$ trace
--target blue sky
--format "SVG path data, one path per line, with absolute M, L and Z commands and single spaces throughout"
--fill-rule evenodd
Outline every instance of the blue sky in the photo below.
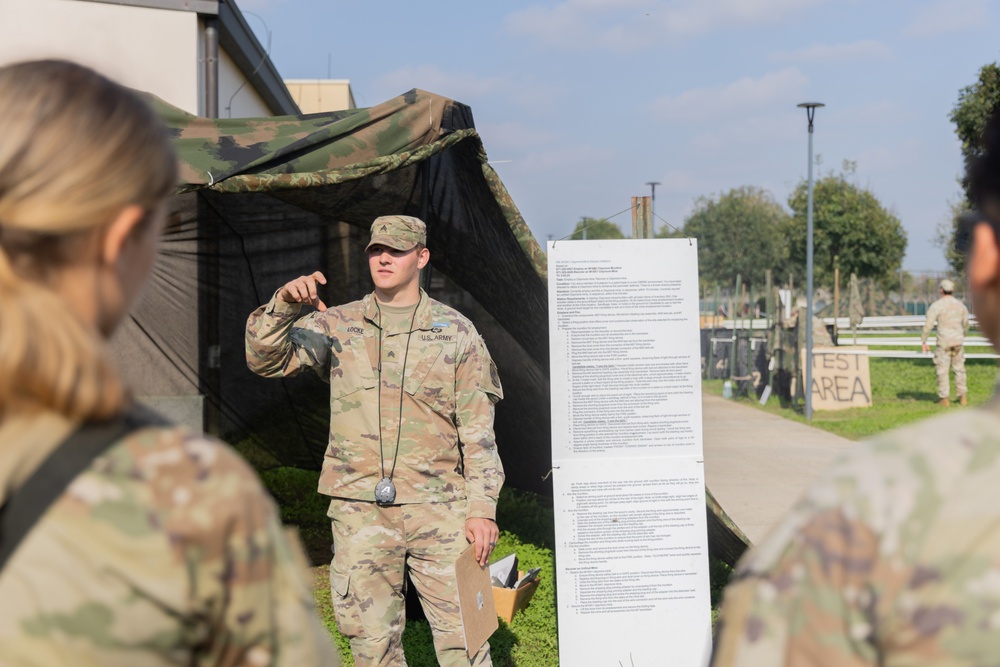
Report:
M 333 78 L 350 78 L 358 106 L 370 106 L 417 87 L 470 104 L 490 158 L 539 241 L 567 235 L 581 216 L 606 217 L 629 207 L 630 196 L 649 194 L 648 181 L 657 181 L 656 214 L 679 228 L 697 198 L 747 184 L 767 188 L 782 205 L 807 168 L 806 117 L 796 103 L 814 99 L 828 105 L 817 113 L 814 140 L 822 171 L 838 170 L 845 159 L 858 162 L 853 181 L 871 189 L 901 220 L 909 239 L 904 267 L 912 271 L 945 269 L 943 253 L 931 243 L 937 226 L 948 217 L 948 204 L 959 197 L 960 149 L 948 116 L 961 88 L 974 82 L 981 66 L 999 59 L 998 8 L 986 0 L 572 0 L 560 2 L 435 2 L 304 0 L 237 0 L 264 45 L 270 30 L 272 59 L 285 78 L 326 77 L 330 58 Z M 631 223 L 627 212 L 614 219 L 627 233 Z

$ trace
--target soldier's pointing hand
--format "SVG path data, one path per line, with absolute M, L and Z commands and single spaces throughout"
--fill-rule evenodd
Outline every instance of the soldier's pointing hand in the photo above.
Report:
M 324 312 L 327 308 L 318 295 L 317 288 L 318 284 L 326 285 L 327 280 L 319 270 L 307 276 L 301 276 L 285 284 L 277 293 L 277 298 L 285 302 L 309 304 Z

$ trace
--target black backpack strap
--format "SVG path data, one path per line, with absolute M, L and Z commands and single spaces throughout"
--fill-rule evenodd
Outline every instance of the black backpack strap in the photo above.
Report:
M 132 432 L 145 427 L 170 425 L 167 420 L 147 408 L 136 406 L 127 412 L 105 421 L 88 423 L 81 426 L 58 446 L 21 487 L 16 490 L 0 508 L 0 571 L 25 537 L 55 500 L 61 496 L 71 482 L 108 448 Z

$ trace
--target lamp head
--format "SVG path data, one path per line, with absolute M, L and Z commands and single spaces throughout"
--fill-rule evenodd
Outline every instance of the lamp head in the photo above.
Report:
M 825 104 L 818 102 L 805 102 L 797 104 L 797 107 L 806 109 L 808 122 L 808 130 L 811 135 L 813 131 L 813 122 L 816 108 L 825 107 Z

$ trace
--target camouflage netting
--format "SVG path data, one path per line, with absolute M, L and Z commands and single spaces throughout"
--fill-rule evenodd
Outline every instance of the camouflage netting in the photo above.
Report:
M 327 387 L 309 373 L 287 380 L 263 379 L 246 369 L 243 340 L 246 317 L 287 280 L 319 269 L 330 281 L 321 295 L 328 304 L 354 300 L 372 290 L 364 250 L 371 221 L 380 214 L 412 214 L 427 221 L 432 261 L 422 280 L 430 295 L 456 307 L 472 319 L 483 334 L 500 369 L 507 397 L 497 408 L 496 428 L 511 486 L 551 493 L 542 479 L 550 467 L 547 316 L 545 256 L 490 165 L 467 106 L 416 89 L 377 107 L 313 115 L 252 119 L 208 119 L 195 117 L 155 100 L 172 132 L 183 164 L 181 193 L 173 200 L 174 217 L 163 240 L 161 260 L 137 310 L 114 342 L 136 392 L 180 413 L 204 415 L 206 429 L 236 443 L 259 466 L 290 465 L 318 470 L 326 444 L 329 416 Z

